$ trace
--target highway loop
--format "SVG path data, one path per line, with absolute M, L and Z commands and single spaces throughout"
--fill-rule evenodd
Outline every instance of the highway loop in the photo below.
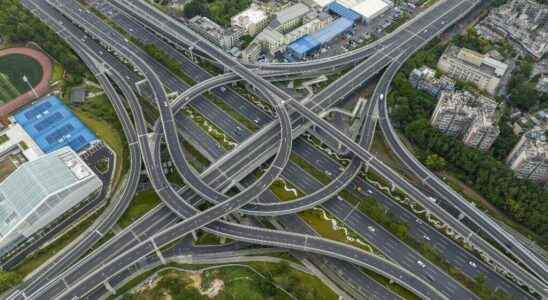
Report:
M 359 171 L 361 164 L 359 160 L 354 159 L 339 175 L 321 189 L 311 194 L 289 201 L 269 203 L 256 203 L 248 204 L 238 210 L 242 213 L 251 215 L 268 216 L 288 214 L 302 211 L 318 205 L 332 198 L 349 184 Z M 211 88 L 211 84 L 216 86 L 219 78 L 213 77 L 196 85 L 179 95 L 174 101 L 172 108 L 174 114 L 181 110 L 194 99 Z M 197 173 L 193 172 L 188 174 L 189 169 L 193 168 L 188 164 L 188 160 L 184 159 L 181 166 L 178 162 L 182 160 L 176 160 L 175 167 L 182 167 L 182 171 L 184 172 L 187 179 L 193 176 L 192 181 L 199 180 L 203 182 Z M 224 198 L 203 196 L 209 191 L 199 190 L 196 191 L 211 203 L 217 204 L 226 199 L 226 196 L 221 194 Z M 254 155 L 253 149 L 249 149 L 247 156 Z M 158 134 L 156 142 L 159 143 L 161 136 Z M 230 177 L 225 179 L 230 182 Z M 220 194 L 215 191 L 216 196 Z M 224 74 L 220 77 L 226 77 Z M 268 139 L 267 142 L 273 141 Z M 261 196 L 256 194 L 255 197 Z M 183 151 L 182 155 L 186 155 Z M 257 158 L 261 157 L 258 154 Z M 282 170 L 280 169 L 280 175 Z

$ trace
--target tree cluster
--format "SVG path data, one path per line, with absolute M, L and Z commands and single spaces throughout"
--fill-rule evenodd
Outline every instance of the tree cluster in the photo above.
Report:
M 547 107 L 548 107 L 548 93 L 542 93 L 536 90 L 536 83 L 539 78 L 531 78 L 532 71 L 534 66 L 533 62 L 527 59 L 525 59 L 520 61 L 516 71 L 513 74 L 509 84 L 509 103 L 523 111 L 533 111 Z
M 430 125 L 429 119 L 436 103 L 435 99 L 429 95 L 413 89 L 407 78 L 409 73 L 413 68 L 425 64 L 429 65 L 432 59 L 439 51 L 435 46 L 417 53 L 394 79 L 393 90 L 388 97 L 389 104 L 391 108 L 391 116 L 395 124 L 402 129 L 406 137 L 415 144 L 420 152 L 419 157 L 424 163 L 439 167 L 445 167 L 445 163 L 457 176 L 461 180 L 472 187 L 489 201 L 513 219 L 536 233 L 540 238 L 540 243 L 548 246 L 548 191 L 529 181 L 516 178 L 513 171 L 508 168 L 502 161 L 496 159 L 490 154 L 466 146 L 459 140 L 453 137 L 447 136 Z M 513 136 L 510 128 L 503 125 L 501 129 L 502 133 L 494 147 L 494 154 L 496 158 L 501 159 L 510 151 L 516 140 Z M 443 161 L 432 155 L 439 156 Z
M 29 42 L 35 42 L 57 61 L 62 64 L 71 76 L 69 84 L 77 84 L 82 81 L 87 71 L 86 67 L 72 50 L 57 34 L 35 17 L 16 0 L 2 0 L 0 3 L 0 33 L 8 42 L 16 44 L 25 44 Z

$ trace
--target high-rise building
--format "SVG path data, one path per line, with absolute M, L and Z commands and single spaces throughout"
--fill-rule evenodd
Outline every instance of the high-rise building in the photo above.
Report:
M 548 143 L 545 129 L 538 127 L 524 134 L 508 156 L 506 161 L 510 168 L 516 172 L 518 177 L 532 180 L 537 182 L 544 183 L 548 182 Z
M 98 177 L 74 151 L 67 146 L 23 164 L 0 183 L 0 255 L 6 254 L 19 244 L 40 231 L 55 220 L 61 217 L 68 211 L 84 201 L 92 198 L 102 188 L 102 182 Z
M 506 64 L 474 51 L 464 48 L 459 48 L 455 46 L 449 46 L 440 58 L 437 65 L 438 69 L 456 79 L 470 82 L 474 84 L 480 89 L 485 91 L 492 95 L 495 95 L 500 83 L 501 77 L 503 77 L 509 67 Z
M 466 91 L 448 92 L 444 91 L 440 95 L 437 105 L 431 118 L 431 123 L 433 127 L 437 128 L 446 134 L 458 137 L 462 137 L 464 143 L 472 147 L 485 151 L 489 149 L 497 137 L 500 132 L 496 124 L 496 111 L 497 103 L 492 99 L 480 95 L 476 95 Z

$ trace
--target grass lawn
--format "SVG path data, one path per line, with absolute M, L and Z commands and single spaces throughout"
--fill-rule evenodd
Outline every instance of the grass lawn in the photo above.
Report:
M 118 122 L 115 115 L 113 108 L 105 95 L 101 95 L 87 100 L 87 102 L 80 106 L 73 106 L 72 110 L 80 119 L 87 126 L 96 134 L 98 138 L 102 140 L 113 149 L 117 156 L 113 185 L 116 186 L 122 175 L 129 166 L 128 155 L 129 151 L 127 147 L 126 141 Z
M 203 233 L 198 235 L 198 240 L 194 241 L 194 245 L 203 245 L 201 246 L 210 245 L 218 245 L 222 244 L 221 242 L 221 238 L 213 234 L 206 232 L 201 232 Z M 225 243 L 229 243 L 232 241 L 229 239 L 225 239 Z
M 58 63 L 54 64 L 52 72 L 52 76 L 51 81 L 54 82 L 61 80 L 63 80 L 64 70 L 63 66 L 60 64 L 56 64 Z
M 318 210 L 311 209 L 299 213 L 299 216 L 309 224 L 321 237 L 341 242 L 364 250 L 365 251 L 369 252 L 370 248 L 362 245 L 354 241 L 350 241 L 346 239 L 346 236 L 343 230 L 333 230 L 332 224 L 330 220 L 324 220 L 320 211 Z M 347 228 L 349 232 L 349 236 L 355 238 L 359 238 L 352 230 Z M 326 212 L 327 216 L 331 219 L 334 218 L 330 214 Z M 339 227 L 343 227 L 342 223 L 338 222 Z
M 284 186 L 284 181 L 278 179 L 273 182 L 270 187 L 271 191 L 282 201 L 289 201 L 294 200 L 300 197 L 304 196 L 304 194 L 299 190 L 289 183 L 285 183 L 285 185 Z M 297 192 L 296 196 L 292 191 L 288 191 L 284 188 L 286 187 L 289 189 L 295 189 Z
M 136 195 L 132 201 L 127 209 L 118 221 L 118 225 L 122 228 L 125 228 L 159 204 L 160 200 L 156 193 L 152 190 L 148 190 L 140 193 Z
M 286 264 L 281 264 L 261 262 L 252 262 L 239 265 L 222 265 L 200 272 L 187 272 L 170 269 L 164 270 L 160 267 L 144 273 L 117 291 L 119 295 L 124 294 L 152 274 L 158 272 L 158 277 L 153 284 L 133 294 L 125 294 L 123 299 L 240 299 L 244 300 L 279 299 L 328 300 L 334 300 L 338 298 L 336 294 L 317 278 L 311 275 L 292 269 Z M 219 281 L 223 283 L 216 296 L 210 297 L 204 294 L 214 283 Z M 197 270 L 208 266 L 202 265 L 186 265 L 170 264 L 166 267 L 178 267 L 189 270 Z M 283 288 L 295 298 L 292 298 L 278 287 Z
M 35 60 L 27 56 L 19 54 L 10 54 L 0 58 L 0 68 L 1 72 L 9 77 L 10 81 L 20 94 L 27 92 L 30 89 L 27 83 L 22 80 L 23 76 L 27 77 L 31 85 L 36 85 L 41 80 L 43 73 L 41 65 Z

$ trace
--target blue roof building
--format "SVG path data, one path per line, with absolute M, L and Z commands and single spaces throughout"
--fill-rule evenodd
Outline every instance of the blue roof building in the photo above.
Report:
M 54 96 L 49 96 L 42 99 L 30 106 L 18 112 L 14 116 L 15 119 L 36 142 L 45 153 L 49 153 L 65 146 L 70 146 L 73 150 L 77 152 L 83 149 L 98 138 L 70 111 L 68 107 L 64 105 L 60 99 Z
M 288 46 L 288 50 L 292 56 L 296 58 L 301 59 L 313 52 L 317 50 L 323 45 L 328 43 L 335 38 L 348 31 L 352 29 L 353 23 L 351 20 L 344 18 L 339 18 L 327 26 L 321 29 L 316 32 L 301 38 L 292 43 Z
M 323 45 L 329 42 L 344 33 L 352 29 L 353 23 L 351 20 L 344 18 L 339 18 L 327 26 L 311 34 L 310 33 L 310 37 L 314 39 Z
M 327 9 L 331 12 L 342 17 L 352 21 L 352 22 L 356 22 L 360 20 L 361 19 L 361 15 L 350 9 L 336 2 L 333 2 L 328 5 Z

